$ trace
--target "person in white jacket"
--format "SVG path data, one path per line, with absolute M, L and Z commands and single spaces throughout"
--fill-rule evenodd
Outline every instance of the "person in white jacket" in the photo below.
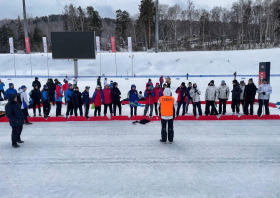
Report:
M 201 91 L 197 88 L 197 84 L 195 83 L 194 83 L 192 88 L 189 93 L 192 98 L 193 104 L 193 112 L 194 116 L 198 115 L 196 113 L 196 107 L 198 110 L 199 116 L 203 115 L 202 114 L 201 104 L 200 99 Z
M 240 81 L 240 86 L 242 90 L 242 92 L 240 96 L 240 102 L 242 106 L 242 110 L 244 114 L 245 100 L 245 96 L 244 98 L 245 94 L 244 95 L 245 91 L 245 82 L 244 81 Z
M 229 88 L 226 84 L 224 80 L 223 81 L 222 79 L 221 84 L 218 88 L 218 92 L 219 106 L 219 114 L 225 115 L 226 113 L 226 103 L 229 97 L 230 92 Z
M 216 99 L 217 99 L 218 91 L 217 87 L 214 84 L 214 80 L 211 80 L 206 90 L 205 95 L 206 106 L 205 109 L 205 115 L 218 115 L 218 113 L 215 106 Z M 210 105 L 211 107 L 211 113 L 210 110 Z
M 29 101 L 27 97 L 27 93 L 26 92 L 27 88 L 24 84 L 19 91 L 21 102 L 21 108 L 24 115 L 25 124 L 28 125 L 33 124 L 29 122 L 28 119 L 28 111 Z
M 270 96 L 272 93 L 272 89 L 271 85 L 267 84 L 267 80 L 265 79 L 263 79 L 261 84 L 258 89 L 259 97 L 259 104 L 258 115 L 261 116 L 262 114 L 262 109 L 264 104 L 265 108 L 265 114 L 268 115 L 270 114 L 269 109 L 269 100 Z
M 107 83 L 107 78 L 105 78 L 104 81 L 104 87 L 106 87 Z

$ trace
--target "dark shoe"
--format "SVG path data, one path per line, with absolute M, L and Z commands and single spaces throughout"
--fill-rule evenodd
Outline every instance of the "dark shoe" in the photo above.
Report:
M 25 125 L 29 125 L 34 124 L 30 122 L 26 122 L 28 123 L 25 123 Z
M 33 117 L 36 117 L 36 115 L 35 113 Z
M 17 144 L 13 144 L 12 147 L 17 148 L 21 147 Z
M 41 117 L 42 116 L 40 112 L 39 116 Z
M 167 142 L 165 141 L 164 141 L 161 139 L 160 138 L 160 142 L 165 143 Z
M 20 143 L 24 143 L 24 141 L 20 140 L 16 142 Z

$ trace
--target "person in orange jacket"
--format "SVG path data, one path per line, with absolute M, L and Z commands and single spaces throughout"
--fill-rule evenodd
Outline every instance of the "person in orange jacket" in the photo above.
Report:
M 160 100 L 159 113 L 160 111 L 162 129 L 161 132 L 161 138 L 160 142 L 164 142 L 164 144 L 167 140 L 167 135 L 166 126 L 168 122 L 168 140 L 171 144 L 172 143 L 174 138 L 173 121 L 175 117 L 174 99 L 171 95 L 171 91 L 170 88 L 166 88 L 164 91 L 164 96 L 160 97 L 159 102 Z

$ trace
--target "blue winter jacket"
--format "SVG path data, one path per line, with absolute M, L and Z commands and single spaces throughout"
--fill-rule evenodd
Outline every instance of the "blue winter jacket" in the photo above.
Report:
M 17 93 L 16 89 L 12 88 L 10 88 L 6 90 L 4 96 L 5 94 L 5 99 L 8 99 L 9 94 L 17 94 Z
M 82 97 L 81 98 L 83 103 L 90 104 L 91 100 L 90 102 L 89 93 L 90 92 L 85 91 L 83 92 L 82 93 Z
M 135 107 L 138 106 L 130 103 L 138 103 L 139 99 L 138 93 L 136 89 L 136 87 L 137 86 L 133 85 L 132 84 L 131 89 L 128 93 L 128 97 L 130 104 L 131 107 Z M 135 90 L 131 90 L 133 89 L 134 86 L 135 88 Z
M 68 99 L 66 100 L 70 102 L 72 98 L 72 95 L 74 90 L 72 88 L 72 90 L 69 88 L 68 88 L 65 93 L 65 98 Z
M 0 90 L 4 90 L 5 83 L 4 85 L 3 81 L 0 85 Z

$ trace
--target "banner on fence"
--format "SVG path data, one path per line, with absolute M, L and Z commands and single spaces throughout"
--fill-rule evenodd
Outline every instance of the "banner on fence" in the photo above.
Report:
M 12 54 L 14 54 L 14 47 L 13 42 L 13 38 L 11 38 L 13 37 L 9 38 L 10 52 Z
M 115 37 L 111 37 L 111 41 L 112 53 L 115 53 L 116 52 L 115 45 Z
M 132 41 L 131 37 L 128 37 L 128 52 L 132 53 Z
M 100 37 L 98 35 L 96 38 L 96 41 L 97 53 L 100 53 Z
M 45 53 L 49 52 L 47 50 L 47 38 L 45 37 L 43 37 L 43 43 L 44 49 L 44 53 Z

